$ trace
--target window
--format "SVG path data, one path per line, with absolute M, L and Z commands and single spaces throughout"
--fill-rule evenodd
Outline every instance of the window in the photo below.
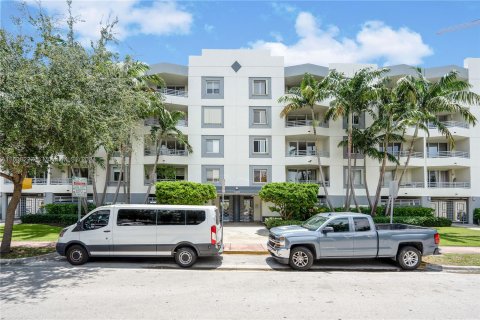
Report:
M 254 178 L 253 182 L 256 183 L 267 183 L 268 181 L 268 170 L 266 169 L 254 169 Z
M 259 80 L 253 80 L 253 95 L 266 95 L 268 94 L 267 89 L 267 80 L 263 79 Z
M 135 226 L 156 225 L 156 214 L 155 210 L 131 209 L 121 209 L 118 211 L 117 222 L 117 226 Z
M 263 138 L 261 139 L 254 139 L 253 144 L 254 142 L 254 148 L 253 152 L 256 153 L 267 153 L 267 147 L 268 147 L 267 143 L 267 139 Z
M 353 218 L 355 229 L 355 231 L 358 232 L 370 231 L 371 229 L 370 224 L 368 218 L 363 218 L 355 217 Z
M 97 229 L 102 228 L 108 225 L 109 221 L 110 214 L 110 210 L 100 210 L 90 215 L 82 222 L 83 230 L 93 230 Z
M 220 81 L 218 80 L 207 80 L 206 83 L 206 94 L 208 95 L 219 94 L 220 92 Z
M 299 141 L 290 141 L 288 147 L 288 155 L 293 156 L 298 156 L 315 155 L 315 142 Z
M 267 124 L 267 111 L 264 109 L 254 109 L 253 112 L 253 124 Z
M 117 165 L 113 165 L 111 169 L 111 176 L 110 178 L 112 182 L 124 181 L 124 173 L 126 172 L 121 173 L 121 167 Z M 126 171 L 128 170 L 128 166 L 126 165 L 124 169 Z
M 211 128 L 219 128 L 223 127 L 223 107 L 209 107 L 203 106 L 205 107 L 202 107 L 203 112 L 202 113 L 202 127 Z
M 360 123 L 360 115 L 357 113 L 353 113 L 352 118 L 352 124 L 355 125 L 359 125 Z
M 205 221 L 206 217 L 205 211 L 198 210 L 192 211 L 193 210 L 189 210 L 187 211 L 186 212 L 186 224 L 189 225 L 197 225 Z
M 267 77 L 258 77 L 254 78 L 249 78 L 249 95 L 250 99 L 270 99 L 271 97 L 271 78 Z
M 214 183 L 215 182 L 219 182 L 220 180 L 220 169 L 206 169 L 206 181 Z
M 220 140 L 216 139 L 207 139 L 206 142 L 206 152 L 209 153 L 219 153 L 220 151 Z
M 315 182 L 317 181 L 316 176 L 316 170 L 308 169 L 289 169 L 287 175 L 287 181 L 290 182 Z
M 350 231 L 349 222 L 349 218 L 337 218 L 329 223 L 327 226 L 332 227 L 333 227 L 334 232 L 348 232 Z
M 364 185 L 363 174 L 363 169 L 359 168 L 352 167 L 352 175 L 353 183 L 355 187 L 361 187 Z M 348 182 L 348 168 L 346 167 L 344 167 L 344 186 L 346 186 Z
M 157 225 L 185 225 L 185 211 L 183 210 L 159 210 L 157 216 Z

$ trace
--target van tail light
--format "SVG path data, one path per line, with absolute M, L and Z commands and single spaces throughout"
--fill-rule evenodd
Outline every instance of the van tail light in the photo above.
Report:
M 217 236 L 216 231 L 217 233 L 217 227 L 214 225 L 212 225 L 211 228 L 211 244 L 214 245 L 217 243 Z
M 440 243 L 440 236 L 437 232 L 434 236 L 434 240 L 435 244 L 439 245 L 438 244 Z

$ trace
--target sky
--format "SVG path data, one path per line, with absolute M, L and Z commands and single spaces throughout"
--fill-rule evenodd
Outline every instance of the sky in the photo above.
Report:
M 437 31 L 480 19 L 480 1 L 275 1 L 151 1 L 129 0 L 108 1 L 98 0 L 73 0 L 73 14 L 81 20 L 76 27 L 76 37 L 85 45 L 98 38 L 100 24 L 118 18 L 115 33 L 118 42 L 113 48 L 123 56 L 128 54 L 149 64 L 167 62 L 187 65 L 189 55 L 200 55 L 202 49 L 222 49 L 255 48 L 271 50 L 272 54 L 285 56 L 285 65 L 311 63 L 327 66 L 331 63 L 374 63 L 380 66 L 406 64 L 427 67 L 454 65 L 463 66 L 463 60 L 468 57 L 480 57 L 480 24 L 439 35 Z M 10 17 L 19 15 L 18 2 L 10 0 L 1 0 L 1 26 L 7 30 L 12 28 Z M 42 1 L 42 6 L 61 21 L 66 14 L 66 1 Z M 26 0 L 33 12 L 37 6 L 36 1 Z

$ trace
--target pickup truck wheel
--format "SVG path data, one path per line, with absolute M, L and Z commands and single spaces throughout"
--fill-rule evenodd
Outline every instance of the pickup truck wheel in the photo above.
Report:
M 310 269 L 313 264 L 314 260 L 312 252 L 307 248 L 305 247 L 295 247 L 295 248 L 291 250 L 289 261 L 290 266 L 294 269 L 296 270 L 305 271 Z
M 422 259 L 422 255 L 420 251 L 414 247 L 410 246 L 405 246 L 407 247 L 404 247 L 398 252 L 397 257 L 397 261 L 401 268 L 405 270 L 414 270 L 418 268 L 421 263 Z

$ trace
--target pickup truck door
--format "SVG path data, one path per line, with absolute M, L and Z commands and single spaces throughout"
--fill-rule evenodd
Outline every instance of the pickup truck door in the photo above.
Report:
M 354 233 L 351 228 L 350 222 L 350 218 L 346 217 L 341 218 L 337 218 L 328 223 L 327 226 L 334 228 L 334 232 L 322 233 L 319 239 L 321 257 L 346 257 L 353 256 L 353 239 Z
M 374 226 L 372 226 L 370 220 L 366 217 L 354 217 L 353 220 L 355 232 L 354 233 L 354 257 L 376 257 L 377 253 L 377 234 L 375 230 Z

